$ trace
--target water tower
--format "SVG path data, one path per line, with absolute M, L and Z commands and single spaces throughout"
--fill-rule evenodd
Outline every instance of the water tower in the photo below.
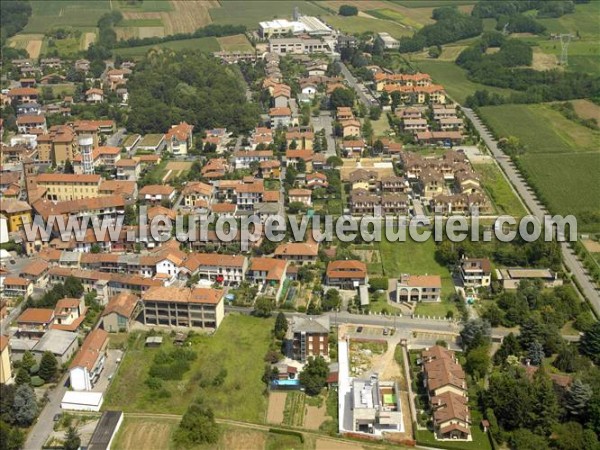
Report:
M 89 135 L 84 135 L 79 137 L 78 141 L 80 153 L 82 157 L 82 166 L 84 174 L 94 174 L 93 159 L 93 153 L 94 141 L 93 136 Z

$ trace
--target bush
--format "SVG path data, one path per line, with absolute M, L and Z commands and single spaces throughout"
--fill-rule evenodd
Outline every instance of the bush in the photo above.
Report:
M 388 278 L 386 277 L 380 277 L 376 278 L 371 278 L 369 281 L 369 290 L 372 292 L 379 290 L 387 290 L 388 288 Z
M 33 376 L 32 378 L 31 376 L 31 385 L 34 387 L 39 387 L 43 386 L 45 382 L 44 381 L 41 377 L 37 376 Z
M 358 15 L 358 8 L 354 6 L 348 5 L 341 5 L 339 8 L 339 15 L 346 16 L 354 16 Z

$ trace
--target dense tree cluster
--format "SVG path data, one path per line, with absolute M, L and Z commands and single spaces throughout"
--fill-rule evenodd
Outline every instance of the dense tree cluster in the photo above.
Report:
M 329 370 L 327 363 L 321 355 L 316 357 L 310 357 L 304 368 L 300 374 L 299 379 L 307 394 L 313 396 L 318 395 L 325 385 Z
M 354 6 L 348 5 L 341 5 L 339 8 L 339 15 L 346 16 L 354 16 L 358 15 L 358 8 Z
M 216 127 L 226 127 L 233 132 L 247 132 L 257 124 L 259 113 L 257 105 L 246 101 L 245 90 L 240 73 L 230 66 L 221 65 L 218 61 L 198 52 L 187 51 L 178 53 L 169 52 L 150 55 L 137 66 L 128 83 L 131 111 L 127 123 L 128 131 L 140 133 L 163 133 L 174 124 L 184 121 L 195 126 L 195 132 Z
M 432 17 L 437 21 L 433 24 L 427 25 L 420 29 L 410 38 L 406 37 L 401 39 L 399 49 L 401 53 L 418 51 L 425 47 L 441 45 L 480 35 L 483 30 L 483 25 L 480 18 L 461 13 L 457 8 L 450 6 L 446 6 L 432 10 Z
M 189 406 L 173 436 L 173 440 L 178 448 L 189 448 L 204 444 L 213 444 L 217 442 L 220 434 L 218 425 L 216 423 L 212 409 L 204 404 L 200 401 L 196 401 Z
M 32 11 L 30 2 L 25 0 L 15 0 L 11 1 L 0 2 L 0 43 L 2 47 L 4 47 L 8 38 L 15 35 L 25 27 L 31 15 Z
M 567 0 L 530 0 L 526 1 L 516 0 L 501 1 L 491 0 L 480 0 L 474 7 L 472 11 L 473 16 L 481 18 L 498 18 L 502 16 L 514 16 L 528 11 L 537 10 L 537 17 L 561 17 L 562 15 L 574 12 L 575 8 L 573 1 Z M 588 1 L 580 1 L 575 3 L 585 3 Z

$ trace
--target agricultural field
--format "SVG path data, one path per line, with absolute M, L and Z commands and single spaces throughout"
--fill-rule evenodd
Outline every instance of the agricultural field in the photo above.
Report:
M 477 90 L 485 90 L 503 95 L 513 94 L 514 90 L 492 87 L 473 82 L 467 79 L 466 71 L 450 61 L 428 60 L 419 60 L 412 63 L 422 72 L 429 73 L 435 82 L 443 85 L 452 99 L 462 104 L 466 99 L 470 95 Z
M 590 211 L 598 210 L 598 198 L 600 198 L 600 186 L 597 175 L 600 171 L 600 149 L 598 145 L 600 133 L 568 120 L 558 112 L 543 104 L 536 105 L 506 105 L 480 108 L 482 116 L 499 136 L 516 136 L 526 147 L 526 152 L 519 158 L 526 172 L 530 175 L 532 184 L 538 188 L 552 213 L 580 215 Z
M 126 412 L 143 412 L 183 414 L 189 404 L 196 396 L 201 395 L 207 403 L 211 405 L 217 417 L 225 417 L 229 419 L 259 423 L 264 422 L 267 402 L 263 394 L 264 386 L 261 380 L 264 367 L 263 358 L 269 346 L 273 321 L 238 315 L 227 315 L 217 332 L 213 336 L 199 335 L 194 338 L 192 348 L 199 357 L 192 362 L 190 370 L 184 373 L 182 380 L 163 380 L 163 387 L 169 394 L 160 397 L 144 383 L 155 356 L 159 351 L 172 349 L 173 345 L 167 335 L 161 349 L 144 347 L 145 336 L 140 333 L 132 335 L 120 369 L 106 395 L 104 409 L 118 408 Z M 200 387 L 200 380 L 212 380 L 221 369 L 228 372 L 222 385 L 217 387 L 210 384 L 204 388 Z
M 409 28 L 396 22 L 374 18 L 357 16 L 347 17 L 336 15 L 329 15 L 322 18 L 330 25 L 345 32 L 359 34 L 367 32 L 387 32 L 392 36 L 396 38 L 412 35 L 413 31 Z
M 84 27 L 95 27 L 99 18 L 104 14 L 110 12 L 110 6 L 108 1 L 104 0 L 91 0 L 87 1 L 69 0 L 35 0 L 31 2 L 32 8 L 32 15 L 23 31 L 24 34 L 37 33 L 45 33 L 53 28 L 70 26 L 75 28 Z
M 149 450 L 159 450 L 171 448 L 171 435 L 176 428 L 179 421 L 176 419 L 164 418 L 156 419 L 145 418 L 141 419 L 135 418 L 125 417 L 121 426 L 116 436 L 112 448 L 119 450 L 137 450 L 142 448 Z
M 196 38 L 166 42 L 152 45 L 115 49 L 113 53 L 129 58 L 143 58 L 150 49 L 157 48 L 161 49 L 182 50 L 184 49 L 197 50 L 208 53 L 219 51 L 220 49 L 219 43 L 215 37 L 206 37 L 204 38 Z
M 9 39 L 9 47 L 20 49 L 25 49 L 28 53 L 30 58 L 38 58 L 42 51 L 44 40 L 44 34 L 19 34 Z
M 580 117 L 587 120 L 590 119 L 594 119 L 600 126 L 600 106 L 588 100 L 582 99 L 569 101 L 573 104 L 576 114 Z
M 504 214 L 516 217 L 521 217 L 525 215 L 526 211 L 522 203 L 517 195 L 513 190 L 499 167 L 495 164 L 475 164 L 473 167 L 475 171 L 480 177 L 484 187 L 495 208 L 497 214 Z
M 259 1 L 223 0 L 218 8 L 212 8 L 209 10 L 210 18 L 213 23 L 220 24 L 246 25 L 249 28 L 256 29 L 259 21 L 271 20 L 274 18 L 290 18 L 295 7 L 298 7 L 303 14 L 319 16 L 328 12 L 316 3 L 305 1 L 285 1 L 279 2 L 264 0 Z
M 252 45 L 244 34 L 240 34 L 238 35 L 228 36 L 222 37 L 218 37 L 217 40 L 220 46 L 222 51 L 252 51 L 253 49 Z

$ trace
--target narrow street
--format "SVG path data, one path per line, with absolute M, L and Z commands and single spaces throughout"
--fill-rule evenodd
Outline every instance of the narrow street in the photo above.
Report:
M 336 148 L 335 139 L 333 135 L 333 119 L 330 111 L 321 111 L 319 116 L 311 118 L 314 130 L 316 132 L 322 129 L 326 130 L 325 131 L 325 135 L 327 143 L 327 147 L 325 153 L 327 158 L 337 155 Z

